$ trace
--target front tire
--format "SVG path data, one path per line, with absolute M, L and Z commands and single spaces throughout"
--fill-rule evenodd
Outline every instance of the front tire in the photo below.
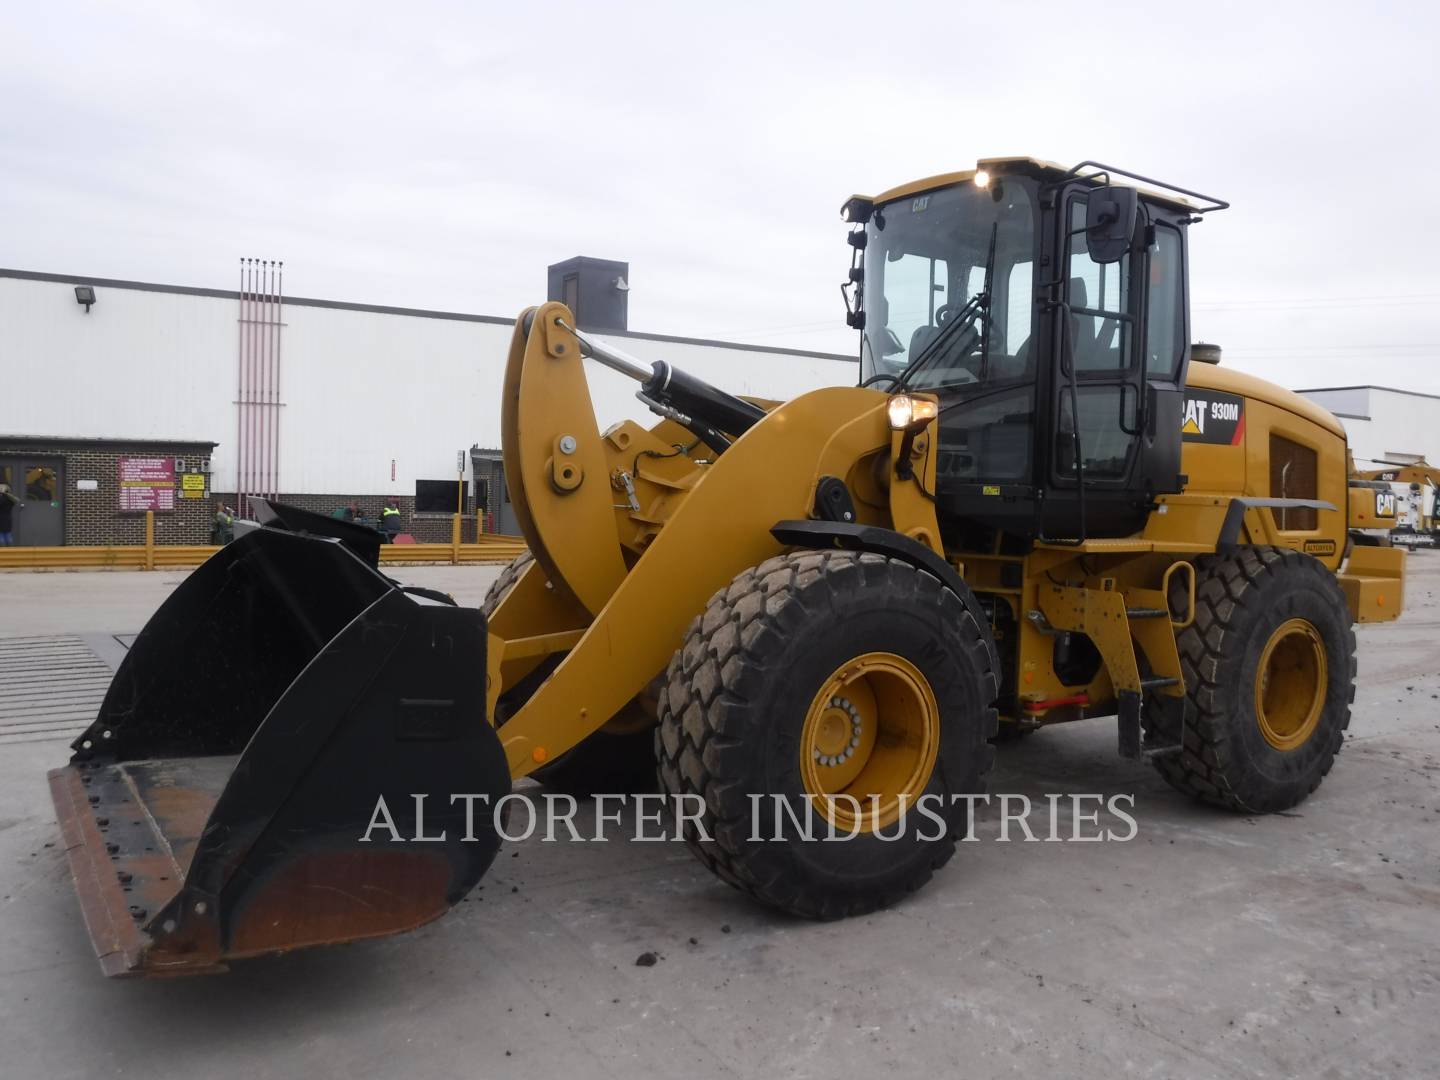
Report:
M 1152 759 L 1163 777 L 1176 789 L 1218 806 L 1247 813 L 1284 811 L 1306 799 L 1329 773 L 1349 722 L 1356 673 L 1355 638 L 1345 598 L 1333 574 L 1315 559 L 1289 549 L 1252 546 L 1232 555 L 1197 559 L 1196 619 L 1177 638 L 1187 691 L 1185 699 L 1153 698 L 1146 711 L 1153 742 L 1164 746 L 1178 741 L 1183 717 L 1184 746 L 1181 752 Z M 1184 609 L 1186 602 L 1177 583 L 1171 609 Z
M 999 663 L 988 629 L 975 616 L 978 607 L 913 565 L 872 553 L 802 551 L 779 556 L 737 576 L 691 625 L 667 672 L 654 744 L 663 792 L 702 800 L 701 830 L 687 824 L 685 840 L 697 857 L 719 877 L 771 906 L 806 917 L 826 919 L 869 912 L 920 888 L 949 858 L 968 821 L 966 804 L 949 797 L 983 793 L 993 759 Z M 807 797 L 817 798 L 816 830 L 822 837 L 831 823 L 842 836 L 860 824 L 859 836 L 849 840 L 804 839 L 796 829 L 779 829 L 783 842 L 752 838 L 776 836 L 779 797 L 803 820 Z M 823 810 L 826 795 L 856 797 L 860 820 L 838 799 L 832 814 Z M 914 811 L 922 794 L 939 819 Z M 907 812 L 897 815 L 900 795 L 910 796 Z

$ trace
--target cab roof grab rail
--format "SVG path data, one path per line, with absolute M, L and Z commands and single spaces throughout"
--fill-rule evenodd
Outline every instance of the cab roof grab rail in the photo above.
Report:
M 1202 200 L 1210 205 L 1193 207 L 1194 212 L 1200 215 L 1229 208 L 1231 204 L 1224 200 L 1126 170 L 1087 159 L 1070 168 L 1067 176 L 1098 180 L 1103 176 L 1107 184 L 1112 173 L 1149 185 L 1195 199 Z M 1079 170 L 1090 168 L 1098 171 L 1082 177 Z

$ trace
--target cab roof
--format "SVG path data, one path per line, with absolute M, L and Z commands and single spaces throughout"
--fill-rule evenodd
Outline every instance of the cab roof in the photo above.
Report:
M 1060 180 L 1071 172 L 1071 167 L 1047 160 L 1024 156 L 1003 156 L 979 159 L 974 168 L 920 179 L 889 189 L 876 196 L 855 196 L 878 205 L 902 198 L 972 180 L 981 169 L 998 173 L 1020 171 L 1038 174 L 1047 179 Z M 1199 212 L 1204 209 L 1197 203 L 1179 194 L 1138 185 L 1138 189 L 1145 198 L 1187 210 Z M 1081 175 L 1096 175 L 1102 170 L 1095 170 Z

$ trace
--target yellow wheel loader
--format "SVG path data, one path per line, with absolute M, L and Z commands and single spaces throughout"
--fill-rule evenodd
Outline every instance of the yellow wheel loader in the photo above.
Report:
M 516 322 L 502 394 L 506 481 L 529 549 L 476 611 L 398 585 L 378 573 L 378 538 L 368 530 L 275 504 L 256 507 L 265 523 L 205 563 L 154 615 L 120 669 L 99 716 L 50 781 L 86 920 L 106 973 L 149 976 L 217 970 L 239 957 L 398 932 L 439 916 L 478 881 L 499 845 L 493 818 L 469 812 L 527 775 L 575 792 L 626 791 L 651 783 L 686 806 L 684 838 L 714 874 L 775 908 L 819 919 L 866 912 L 915 890 L 950 858 L 971 797 L 984 791 L 998 736 L 1091 717 L 1113 717 L 1121 756 L 1150 760 L 1178 790 L 1244 813 L 1284 810 L 1308 796 L 1330 769 L 1349 721 L 1355 674 L 1354 623 L 1397 618 L 1403 603 L 1404 552 L 1350 543 L 1374 492 L 1349 474 L 1344 430 L 1331 414 L 1290 392 L 1220 366 L 1218 348 L 1189 344 L 1187 232 L 1222 202 L 1108 166 L 1007 158 L 845 202 L 852 262 L 845 289 L 849 323 L 860 331 L 859 385 L 820 389 L 783 403 L 737 398 L 665 363 L 647 365 L 580 331 L 562 303 L 527 309 Z M 634 381 L 658 422 L 598 428 L 587 386 L 586 357 Z M 374 831 L 381 798 L 399 829 Z M 811 811 L 823 829 L 790 828 Z
M 1407 465 L 1385 464 L 1382 468 L 1360 472 L 1359 476 L 1376 488 L 1376 515 L 1391 529 L 1390 538 L 1393 542 L 1411 545 L 1432 545 L 1440 541 L 1440 470 L 1422 459 Z M 1386 534 L 1382 531 L 1377 536 L 1384 538 Z M 1383 543 L 1383 538 L 1371 541 Z

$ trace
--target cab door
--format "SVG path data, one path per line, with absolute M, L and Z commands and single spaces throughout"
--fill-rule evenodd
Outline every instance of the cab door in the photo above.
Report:
M 1059 308 L 1058 345 L 1055 354 L 1059 368 L 1054 388 L 1057 436 L 1052 461 L 1052 484 L 1074 488 L 1082 479 L 1088 492 L 1119 492 L 1127 488 L 1140 434 L 1140 390 L 1144 376 L 1135 334 L 1141 318 L 1140 292 L 1132 286 L 1138 259 L 1134 253 L 1111 264 L 1093 262 L 1087 250 L 1085 227 L 1089 189 L 1071 189 L 1064 202 L 1063 303 Z
M 1053 494 L 1065 509 L 1058 526 L 1072 536 L 1120 536 L 1141 528 L 1153 495 L 1179 490 L 1180 420 L 1183 407 L 1184 316 L 1183 235 L 1177 225 L 1157 225 L 1151 207 L 1142 201 L 1133 249 L 1116 263 L 1097 263 L 1088 254 L 1086 238 L 1086 205 L 1094 190 L 1080 185 L 1067 190 L 1060 204 L 1061 303 L 1054 306 L 1052 406 L 1053 432 L 1049 479 Z M 1153 251 L 1143 242 L 1154 235 L 1157 247 Z

